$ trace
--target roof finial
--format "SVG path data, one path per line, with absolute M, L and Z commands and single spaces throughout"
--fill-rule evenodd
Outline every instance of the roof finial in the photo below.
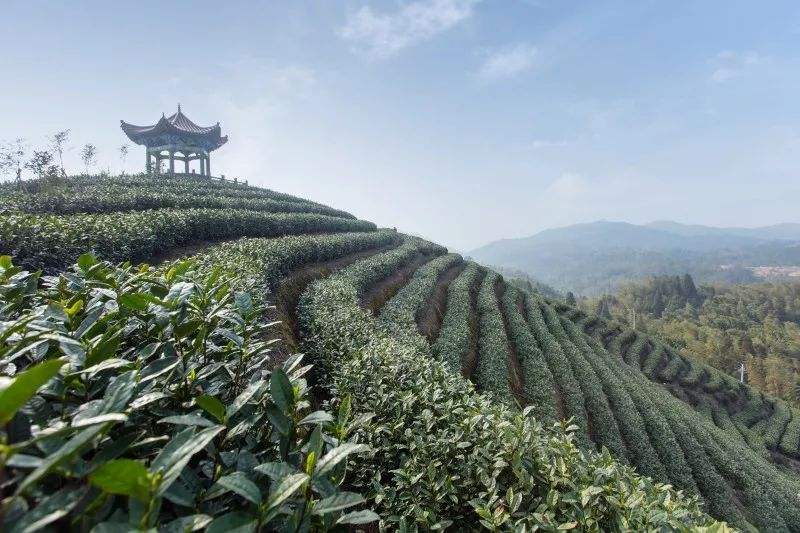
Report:
M 181 105 L 182 104 L 178 103 L 178 111 L 180 114 L 181 110 Z

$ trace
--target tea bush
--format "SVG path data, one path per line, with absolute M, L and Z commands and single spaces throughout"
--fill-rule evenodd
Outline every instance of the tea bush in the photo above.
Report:
M 514 405 L 516 400 L 512 393 L 509 383 L 510 378 L 509 351 L 508 342 L 495 291 L 496 286 L 501 280 L 500 274 L 489 271 L 483 279 L 477 298 L 476 305 L 478 320 L 478 359 L 473 378 L 479 390 L 491 392 L 498 401 L 506 402 L 510 405 Z
M 463 260 L 459 254 L 448 254 L 432 260 L 418 269 L 410 281 L 389 300 L 381 311 L 380 318 L 386 322 L 394 323 L 403 328 L 416 325 L 418 316 L 433 291 L 439 275 Z
M 157 254 L 197 240 L 216 240 L 243 237 L 273 237 L 296 234 L 366 231 L 374 231 L 377 227 L 370 222 L 309 213 L 268 213 L 235 209 L 163 209 L 151 211 L 107 214 L 79 214 L 66 216 L 18 214 L 0 215 L 0 253 L 13 255 L 23 267 L 54 270 L 70 264 L 83 252 L 89 250 L 106 260 L 114 261 L 131 260 L 145 260 Z
M 371 418 L 355 432 L 373 451 L 354 463 L 354 477 L 378 508 L 384 527 L 439 529 L 452 525 L 461 531 L 481 529 L 517 531 L 543 529 L 606 531 L 712 528 L 715 532 L 727 530 L 700 511 L 697 500 L 636 474 L 632 469 L 613 461 L 609 454 L 584 453 L 576 444 L 571 428 L 561 425 L 549 430 L 528 416 L 477 394 L 471 385 L 430 353 L 426 340 L 414 331 L 387 327 L 359 307 L 359 280 L 351 275 L 356 269 L 314 283 L 301 298 L 299 309 L 308 346 L 315 359 L 330 358 L 335 364 L 332 376 L 335 393 L 352 398 L 352 409 Z
M 35 192 L 26 192 L 0 188 L 0 201 L 4 202 L 3 210 L 31 213 L 64 214 L 89 213 L 107 213 L 125 211 L 137 211 L 168 208 L 231 208 L 270 212 L 297 212 L 314 213 L 347 218 L 355 218 L 350 213 L 276 193 L 268 194 L 253 193 L 260 190 L 234 186 L 212 188 L 204 187 L 203 182 L 175 179 L 152 182 L 144 181 L 133 184 L 122 178 L 111 178 L 99 179 L 93 183 L 82 183 L 72 178 L 63 183 Z
M 465 359 L 471 347 L 473 334 L 470 324 L 471 317 L 473 313 L 471 300 L 473 291 L 483 274 L 481 267 L 474 263 L 470 262 L 457 278 L 451 282 L 447 292 L 447 308 L 438 337 L 432 347 L 432 351 L 453 373 L 461 373 Z
M 85 254 L 74 268 L 52 278 L 14 268 L 9 257 L 0 258 L 0 445 L 0 469 L 3 473 L 0 518 L 4 532 L 30 532 L 45 528 L 105 531 L 188 531 L 323 530 L 377 520 L 360 495 L 342 489 L 349 455 L 366 453 L 368 447 L 347 438 L 359 425 L 352 420 L 348 398 L 343 398 L 336 416 L 312 408 L 301 355 L 293 357 L 277 368 L 271 361 L 269 330 L 261 301 L 250 293 L 264 291 L 250 281 L 223 276 L 218 268 L 202 272 L 188 261 L 175 264 L 161 272 L 101 262 Z

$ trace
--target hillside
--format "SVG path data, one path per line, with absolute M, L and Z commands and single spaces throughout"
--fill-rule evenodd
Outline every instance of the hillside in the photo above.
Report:
M 9 530 L 31 531 L 46 526 L 149 527 L 169 523 L 169 529 L 315 529 L 381 522 L 387 528 L 474 530 L 569 529 L 601 530 L 696 529 L 713 523 L 704 512 L 744 530 L 800 531 L 800 412 L 642 334 L 512 286 L 498 274 L 426 240 L 383 229 L 336 209 L 260 188 L 211 181 L 135 176 L 120 178 L 81 177 L 53 183 L 31 182 L 24 193 L 7 184 L 0 188 L 5 208 L 0 220 L 0 264 L 0 363 L 7 378 L 0 386 L 0 420 L 5 425 L 3 518 Z
M 786 224 L 761 228 L 716 228 L 686 225 L 665 221 L 643 225 L 601 221 L 546 230 L 529 237 L 496 241 L 472 251 L 468 255 L 485 264 L 522 270 L 535 278 L 560 290 L 592 295 L 610 291 L 620 283 L 653 275 L 672 274 L 688 272 L 700 282 L 749 282 L 757 279 L 748 267 L 800 265 L 800 232 L 797 224 Z
M 800 345 L 800 283 L 782 282 L 716 286 L 702 285 L 697 289 L 689 275 L 656 277 L 640 282 L 623 285 L 616 293 L 595 299 L 583 299 L 579 302 L 581 308 L 630 325 L 635 317 L 636 329 L 654 334 L 684 354 L 701 360 L 738 378 L 740 366 L 744 362 L 747 382 L 761 391 L 800 406 L 798 380 Z

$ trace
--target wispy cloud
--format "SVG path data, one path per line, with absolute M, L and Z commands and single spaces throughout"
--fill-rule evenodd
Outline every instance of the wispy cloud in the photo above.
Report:
M 523 72 L 528 70 L 535 66 L 539 53 L 536 47 L 526 44 L 518 44 L 511 47 L 496 51 L 488 56 L 480 68 L 478 74 L 481 79 L 488 82 L 495 81 L 516 76 Z
M 747 69 L 765 62 L 767 58 L 753 51 L 739 53 L 732 51 L 722 51 L 712 61 L 714 69 L 711 75 L 711 80 L 717 83 L 722 83 L 741 76 Z
M 573 201 L 585 195 L 591 188 L 589 182 L 581 175 L 574 173 L 564 173 L 552 182 L 545 188 L 544 195 L 562 201 Z
M 365 6 L 349 15 L 346 24 L 339 32 L 340 36 L 353 44 L 354 49 L 376 59 L 388 58 L 406 48 L 422 42 L 450 29 L 473 15 L 474 6 L 482 0 L 417 0 L 403 4 L 397 11 L 386 13 L 378 13 L 369 6 Z

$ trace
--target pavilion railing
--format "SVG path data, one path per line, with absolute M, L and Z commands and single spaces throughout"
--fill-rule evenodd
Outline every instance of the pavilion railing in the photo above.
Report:
M 240 180 L 237 178 L 227 178 L 224 174 L 220 176 L 206 176 L 195 173 L 184 173 L 176 172 L 172 173 L 166 172 L 161 172 L 158 176 L 168 177 L 185 178 L 205 179 L 208 180 L 248 185 L 248 180 Z

